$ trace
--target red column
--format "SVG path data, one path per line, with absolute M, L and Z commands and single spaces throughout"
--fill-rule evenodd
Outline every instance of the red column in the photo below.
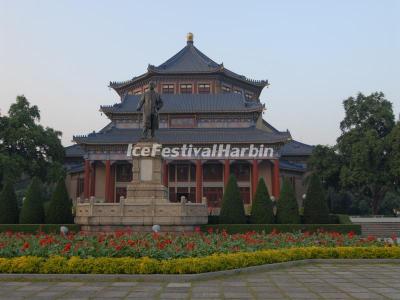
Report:
M 105 202 L 109 202 L 110 191 L 111 173 L 111 167 L 110 160 L 106 160 L 105 169 L 106 174 L 105 175 Z
M 224 186 L 226 187 L 227 184 L 230 176 L 230 161 L 229 159 L 225 159 L 224 162 Z
M 168 187 L 168 165 L 166 161 L 164 159 L 163 164 L 163 172 L 162 176 L 163 180 L 163 185 L 167 187 Z
M 201 203 L 202 199 L 202 165 L 201 160 L 196 160 L 196 201 L 197 203 Z
M 89 198 L 90 178 L 90 162 L 89 160 L 85 160 L 84 169 L 84 197 L 85 199 Z
M 258 162 L 255 158 L 252 162 L 252 194 L 254 198 L 254 196 L 256 191 L 259 178 L 259 175 Z
M 109 197 L 109 201 L 112 202 L 116 201 L 115 200 L 114 194 L 115 188 L 115 165 L 113 166 L 111 166 L 110 171 L 111 172 L 110 179 Z M 119 203 L 119 198 L 118 201 Z
M 91 168 L 90 189 L 90 196 L 93 197 L 95 196 L 95 189 L 96 173 L 96 165 L 94 161 Z
M 274 162 L 273 173 L 272 183 L 273 189 L 273 196 L 277 199 L 279 198 L 280 194 L 280 176 L 279 161 L 277 158 Z

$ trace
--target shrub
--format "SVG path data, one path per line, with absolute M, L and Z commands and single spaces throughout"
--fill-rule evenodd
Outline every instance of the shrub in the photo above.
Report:
M 327 200 L 324 191 L 323 187 L 320 180 L 316 174 L 312 174 L 310 178 L 309 184 L 304 202 L 304 223 L 309 224 L 325 224 L 329 223 L 329 212 L 327 204 Z
M 9 232 L 32 233 L 42 232 L 47 233 L 54 233 L 58 234 L 60 231 L 60 227 L 62 226 L 66 226 L 70 232 L 76 233 L 80 231 L 80 225 L 76 224 L 0 224 L 0 233 L 3 232 Z
M 42 187 L 41 183 L 39 179 L 35 177 L 32 181 L 28 188 L 22 208 L 20 216 L 20 224 L 40 224 L 44 222 L 44 211 L 42 197 Z
M 286 178 L 283 182 L 279 200 L 277 202 L 277 223 L 284 224 L 299 224 L 300 222 L 299 210 L 298 205 L 294 191 L 291 185 Z
M 225 224 L 242 224 L 246 222 L 243 202 L 241 198 L 240 193 L 235 176 L 231 175 L 227 184 L 223 197 L 221 209 L 219 217 L 219 222 Z
M 11 181 L 7 181 L 4 185 L 2 191 L 0 195 L 0 224 L 14 224 L 18 223 L 18 206 L 17 199 L 12 182 Z
M 336 232 L 345 234 L 351 232 L 357 234 L 361 234 L 361 226 L 356 224 L 220 224 L 216 225 L 204 225 L 200 226 L 201 230 L 205 232 L 212 229 L 214 231 L 218 230 L 220 231 L 224 230 L 230 234 L 243 233 L 252 232 L 250 231 L 270 233 L 274 231 L 283 233 L 288 232 L 297 232 L 299 231 L 312 233 L 318 231 Z
M 263 178 L 260 178 L 258 183 L 251 210 L 250 223 L 255 224 L 270 224 L 274 223 L 273 204 L 270 198 L 268 190 Z
M 52 224 L 61 223 L 67 223 L 65 224 L 73 223 L 72 208 L 72 203 L 69 197 L 65 186 L 65 182 L 62 177 L 58 182 L 56 188 L 53 193 L 52 198 L 49 204 L 48 203 L 48 208 L 46 212 L 46 223 Z
M 191 274 L 227 270 L 253 266 L 308 259 L 396 259 L 400 258 L 400 247 L 325 247 L 308 247 L 306 248 L 274 249 L 263 250 L 254 252 L 245 252 L 221 254 L 202 257 L 159 260 L 146 257 L 136 259 L 128 257 L 116 258 L 109 257 L 93 258 L 81 258 L 76 256 L 69 258 L 54 256 L 47 258 L 28 256 L 9 258 L 0 258 L 0 273 L 31 273 L 54 274 L 176 274 Z

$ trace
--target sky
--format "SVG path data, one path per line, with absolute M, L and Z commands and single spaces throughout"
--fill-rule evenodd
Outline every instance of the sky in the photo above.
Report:
M 342 101 L 360 92 L 367 94 L 381 90 L 392 103 L 397 120 L 400 110 L 400 1 L 337 0 L 333 1 L 233 1 L 124 1 L 76 0 L 38 1 L 0 0 L 0 110 L 5 115 L 18 94 L 24 94 L 31 103 L 37 105 L 41 112 L 41 124 L 63 131 L 62 143 L 66 146 L 72 144 L 72 136 L 85 134 L 102 129 L 109 120 L 99 112 L 100 105 L 110 105 L 119 101 L 117 94 L 108 87 L 109 81 L 124 81 L 145 72 L 148 64 L 161 64 L 185 46 L 187 32 L 194 32 L 194 45 L 215 61 L 238 73 L 254 79 L 268 79 L 271 85 L 262 92 L 260 100 L 267 105 L 263 118 L 280 130 L 289 129 L 294 139 L 310 144 L 332 145 L 340 134 L 339 125 L 344 116 Z

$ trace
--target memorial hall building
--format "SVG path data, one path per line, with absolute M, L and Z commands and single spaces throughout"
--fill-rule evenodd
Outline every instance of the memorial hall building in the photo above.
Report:
M 72 199 L 94 197 L 95 201 L 106 202 L 118 202 L 121 196 L 126 196 L 127 185 L 132 179 L 132 159 L 128 150 L 140 140 L 142 135 L 142 113 L 136 109 L 141 96 L 147 89 L 150 81 L 154 82 L 164 104 L 159 113 L 159 128 L 155 134 L 155 139 L 164 147 L 208 147 L 224 145 L 239 148 L 254 146 L 272 150 L 267 157 L 235 156 L 220 156 L 202 157 L 195 154 L 164 159 L 162 169 L 163 184 L 168 187 L 170 201 L 177 202 L 184 196 L 190 201 L 197 202 L 206 201 L 210 211 L 218 212 L 226 183 L 231 173 L 235 175 L 245 207 L 250 207 L 259 178 L 264 178 L 270 192 L 275 198 L 279 198 L 280 186 L 283 178 L 287 178 L 293 186 L 299 202 L 304 191 L 303 180 L 306 169 L 306 162 L 312 151 L 313 147 L 293 139 L 289 131 L 279 131 L 262 117 L 266 107 L 260 101 L 260 95 L 269 84 L 267 80 L 254 80 L 234 72 L 211 59 L 195 47 L 192 34 L 188 33 L 185 47 L 159 66 L 149 65 L 145 73 L 123 82 L 110 82 L 110 87 L 121 97 L 117 104 L 100 106 L 100 111 L 109 118 L 109 123 L 102 129 L 86 135 L 78 135 L 73 138 L 75 144 L 66 148 L 67 188 Z

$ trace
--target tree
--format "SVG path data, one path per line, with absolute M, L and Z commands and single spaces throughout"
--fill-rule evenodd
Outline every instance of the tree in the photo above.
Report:
M 389 148 L 388 157 L 390 169 L 390 172 L 391 176 L 394 180 L 393 182 L 395 186 L 395 189 L 400 189 L 400 121 L 398 121 L 388 137 L 387 141 L 388 141 Z
M 72 208 L 72 203 L 68 195 L 67 190 L 65 184 L 64 178 L 61 178 L 58 182 L 56 188 L 53 193 L 52 198 L 49 204 L 48 208 L 46 212 L 46 223 L 51 224 L 69 224 L 73 223 Z
M 221 209 L 219 219 L 220 224 L 242 224 L 246 223 L 246 219 L 245 215 L 243 202 L 240 196 L 240 193 L 235 176 L 231 175 L 229 179 L 223 196 Z
M 250 223 L 257 224 L 270 224 L 274 223 L 273 204 L 270 198 L 268 190 L 263 178 L 260 178 L 257 187 L 255 194 L 254 199 L 251 210 Z
M 11 105 L 7 115 L 0 116 L 0 182 L 5 178 L 20 179 L 21 175 L 24 174 L 32 177 L 37 176 L 43 180 L 53 181 L 54 174 L 61 174 L 64 153 L 64 149 L 60 140 L 61 132 L 53 130 L 52 128 L 45 128 L 38 123 L 40 120 L 40 112 L 36 105 L 31 106 L 28 100 L 23 96 L 18 96 L 15 103 Z
M 379 210 L 379 214 L 388 215 L 393 215 L 395 209 L 396 211 L 400 210 L 400 194 L 398 193 L 392 192 L 388 192 L 385 196 L 385 197 L 381 205 Z
M 5 184 L 0 195 L 0 224 L 18 224 L 18 206 L 17 199 L 12 182 L 8 180 Z
M 298 204 L 296 198 L 295 193 L 290 182 L 286 179 L 284 179 L 282 186 L 279 200 L 277 202 L 277 223 L 282 224 L 299 224 L 300 220 Z
M 324 146 L 322 145 L 317 145 L 313 150 L 312 154 L 308 161 L 308 167 L 314 172 L 318 174 L 322 181 L 325 188 L 332 187 L 336 190 L 339 188 L 340 184 L 341 157 L 336 151 L 335 147 Z
M 20 215 L 20 224 L 42 224 L 44 221 L 44 216 L 43 199 L 42 201 L 43 193 L 42 186 L 40 180 L 36 177 L 34 177 L 31 182 L 26 193 L 24 202 L 23 203 Z
M 306 198 L 304 201 L 304 213 L 303 215 L 305 224 L 325 224 L 329 223 L 329 212 L 327 204 L 327 200 L 325 195 L 325 191 L 319 178 L 316 174 L 311 174 L 310 177 L 309 184 L 307 189 Z
M 394 116 L 391 103 L 385 98 L 383 93 L 374 93 L 368 96 L 359 93 L 356 98 L 351 97 L 344 101 L 345 117 L 340 126 L 342 133 L 337 142 L 337 146 L 341 156 L 343 163 L 340 174 L 341 188 L 350 191 L 358 198 L 369 199 L 369 205 L 372 209 L 373 213 L 377 213 L 380 205 L 386 193 L 392 188 L 394 180 L 389 170 L 391 169 L 389 158 L 388 136 L 395 125 Z

